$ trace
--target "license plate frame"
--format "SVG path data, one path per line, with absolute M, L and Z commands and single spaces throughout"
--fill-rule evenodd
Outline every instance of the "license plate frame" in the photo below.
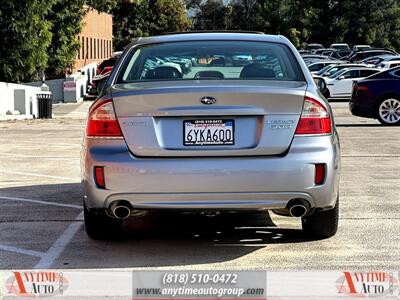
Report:
M 235 123 L 233 119 L 207 119 L 204 118 L 200 119 L 183 120 L 183 146 L 198 146 L 202 147 L 213 146 L 231 146 L 235 145 Z M 188 135 L 190 130 L 194 130 L 196 127 L 198 131 L 199 130 L 204 130 L 204 132 L 199 131 L 196 135 L 194 131 L 190 134 L 192 140 L 189 140 Z M 217 139 L 213 139 L 214 133 L 218 131 L 217 135 Z M 231 131 L 231 135 L 232 136 L 228 137 L 226 132 Z M 211 131 L 211 140 L 210 140 L 208 132 Z M 225 132 L 224 134 L 220 134 L 221 130 Z M 226 125 L 227 130 L 223 130 Z M 219 139 L 222 137 L 224 139 Z

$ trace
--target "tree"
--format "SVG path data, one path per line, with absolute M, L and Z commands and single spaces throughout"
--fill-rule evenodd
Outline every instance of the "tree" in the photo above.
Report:
M 0 34 L 1 38 L 0 49 L 0 81 L 21 82 L 39 78 L 39 71 L 46 68 L 48 60 L 47 49 L 51 41 L 51 31 L 52 23 L 46 19 L 46 15 L 54 3 L 52 0 L 30 0 L 18 1 L 0 0 Z
M 85 11 L 84 6 L 84 0 L 72 0 L 66 1 L 58 0 L 46 18 L 52 23 L 52 38 L 47 53 L 49 57 L 49 65 L 46 71 L 47 78 L 62 77 L 66 69 L 74 60 L 79 47 L 79 43 L 76 38 L 82 28 L 82 22 Z
M 227 16 L 228 10 L 226 6 L 224 5 L 223 0 L 208 0 L 203 2 L 198 2 L 195 7 L 197 12 L 193 19 L 193 28 L 197 30 L 217 30 L 226 29 L 227 25 Z M 194 8 L 193 3 L 192 4 L 192 8 Z
M 70 0 L 66 1 L 62 0 L 56 0 L 56 3 L 52 7 L 51 11 L 48 13 L 47 18 L 52 24 L 52 37 L 50 45 L 48 49 L 49 65 L 46 71 L 47 78 L 55 78 L 64 76 L 65 70 L 73 64 L 78 50 L 79 50 L 79 42 L 76 38 L 82 29 L 84 16 L 89 10 L 94 8 L 101 12 L 109 12 L 116 4 L 116 0 Z
M 113 18 L 114 44 L 117 49 L 122 49 L 134 39 L 138 37 L 143 37 L 160 34 L 166 32 L 183 31 L 189 29 L 191 24 L 190 20 L 187 16 L 184 2 L 180 0 L 144 0 L 140 1 L 121 1 L 112 11 L 114 19 Z
M 81 30 L 83 18 L 89 8 L 84 5 L 90 5 L 101 11 L 109 11 L 115 4 L 117 0 L 28 0 L 18 1 L 0 0 L 0 34 L 2 38 L 0 45 L 0 81 L 22 82 L 38 80 L 42 71 L 51 77 L 58 77 L 63 75 L 65 69 L 74 62 L 79 47 L 77 36 Z

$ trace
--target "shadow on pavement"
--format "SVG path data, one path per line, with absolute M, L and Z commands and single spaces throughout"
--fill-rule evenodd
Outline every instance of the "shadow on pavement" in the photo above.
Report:
M 152 267 L 193 265 L 225 262 L 242 257 L 259 249 L 271 246 L 275 244 L 298 243 L 311 241 L 298 229 L 277 228 L 267 212 L 224 213 L 213 217 L 207 217 L 203 215 L 172 212 L 153 212 L 143 217 L 135 219 L 130 219 L 124 222 L 122 237 L 118 240 L 106 241 L 96 241 L 89 238 L 82 227 L 53 266 L 55 268 L 97 268 Z M 63 221 L 66 226 L 80 213 L 80 209 L 28 203 L 0 201 L 0 210 L 7 209 L 8 215 L 13 216 L 13 220 L 2 220 L 2 222 L 27 222 L 24 231 L 35 230 L 35 226 L 51 226 L 50 222 Z M 80 205 L 82 195 L 80 184 L 76 183 L 6 188 L 0 190 L 0 196 L 28 198 L 59 203 Z M 43 236 L 40 241 L 36 238 L 34 243 L 44 243 L 46 250 L 55 242 Z M 32 266 L 18 266 L 17 268 L 28 268 Z M 56 232 L 59 237 L 64 232 Z

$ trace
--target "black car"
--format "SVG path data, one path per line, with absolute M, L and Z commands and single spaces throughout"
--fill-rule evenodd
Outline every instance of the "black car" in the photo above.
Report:
M 383 125 L 400 125 L 400 67 L 396 67 L 380 73 L 379 73 L 354 83 L 352 95 L 349 105 L 351 113 L 354 115 L 362 117 L 378 119 Z

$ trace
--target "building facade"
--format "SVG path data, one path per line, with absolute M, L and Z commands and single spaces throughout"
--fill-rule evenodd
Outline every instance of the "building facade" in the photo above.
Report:
M 84 66 L 94 62 L 98 62 L 111 57 L 113 52 L 112 35 L 112 15 L 105 13 L 101 13 L 91 8 L 84 18 L 83 28 L 78 37 L 80 45 L 79 51 L 77 55 L 73 70 L 75 72 Z

